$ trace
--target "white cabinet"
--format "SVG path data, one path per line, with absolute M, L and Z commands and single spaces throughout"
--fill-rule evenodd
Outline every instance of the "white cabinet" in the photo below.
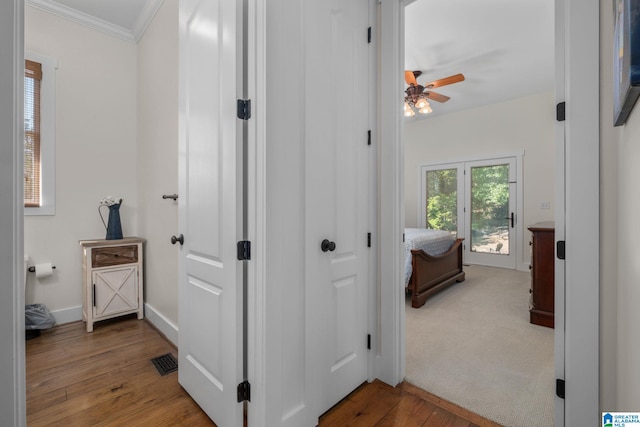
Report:
M 83 251 L 83 318 L 86 323 L 87 332 L 92 332 L 94 322 L 132 313 L 137 313 L 138 320 L 143 318 L 143 239 L 134 237 L 115 240 L 86 240 L 80 241 Z

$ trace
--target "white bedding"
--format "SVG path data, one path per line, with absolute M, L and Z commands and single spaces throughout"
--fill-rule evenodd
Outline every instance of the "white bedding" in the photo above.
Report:
M 408 284 L 412 273 L 412 258 L 411 249 L 423 249 L 428 255 L 437 256 L 447 252 L 457 238 L 448 231 L 441 230 L 410 228 L 405 228 L 405 286 Z

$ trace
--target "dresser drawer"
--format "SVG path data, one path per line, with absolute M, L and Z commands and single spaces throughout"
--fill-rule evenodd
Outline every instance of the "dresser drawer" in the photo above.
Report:
M 91 257 L 92 268 L 93 268 L 124 264 L 137 263 L 138 261 L 138 245 L 130 245 L 126 246 L 106 247 L 93 249 Z

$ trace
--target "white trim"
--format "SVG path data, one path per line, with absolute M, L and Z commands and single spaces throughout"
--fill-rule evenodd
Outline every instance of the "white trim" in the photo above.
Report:
M 145 302 L 144 307 L 146 320 L 159 330 L 174 346 L 177 346 L 178 338 L 178 327 L 152 306 Z M 60 325 L 83 320 L 82 310 L 82 306 L 75 306 L 49 312 L 55 317 L 56 325 Z
M 57 325 L 79 321 L 83 320 L 82 313 L 82 305 L 78 306 L 75 306 L 49 312 L 55 319 Z
M 146 4 L 138 17 L 132 29 L 128 29 L 74 9 L 50 0 L 26 0 L 26 4 L 33 7 L 106 34 L 131 43 L 137 43 L 161 6 L 165 0 L 147 0 Z
M 56 103 L 55 99 L 56 95 L 56 71 L 58 67 L 58 60 L 33 52 L 27 52 L 24 58 L 38 62 L 42 65 L 41 97 L 41 148 L 40 152 L 41 160 L 41 207 L 24 207 L 24 215 L 55 215 L 56 205 L 55 188 L 56 190 L 55 179 L 56 175 L 55 158 L 56 131 L 55 126 Z
M 159 330 L 174 346 L 178 346 L 179 331 L 178 327 L 152 306 L 145 302 L 144 307 L 146 320 Z
M 400 60 L 404 55 L 404 35 L 402 31 L 404 20 L 404 7 L 411 1 L 401 0 L 380 0 L 380 17 L 379 77 L 378 86 L 379 90 L 378 151 L 379 166 L 378 173 L 379 197 L 378 237 L 377 241 L 379 257 L 378 285 L 380 302 L 379 311 L 379 331 L 376 364 L 376 377 L 389 384 L 396 385 L 403 380 L 405 371 L 404 302 L 404 291 L 401 285 L 403 272 L 401 268 L 403 255 L 402 234 L 404 227 L 404 177 L 403 170 L 404 156 L 402 117 L 403 67 Z
M 600 264 L 599 214 L 600 208 L 599 155 L 600 131 L 599 92 L 591 89 L 599 86 L 599 21 L 600 15 L 599 2 L 595 0 L 564 0 L 565 38 L 565 54 L 564 63 L 566 74 L 565 94 L 566 98 L 565 144 L 565 219 L 566 254 L 565 269 L 566 278 L 565 295 L 565 422 L 567 426 L 580 426 L 593 425 L 595 419 L 599 419 L 599 351 L 599 290 Z
M 165 0 L 147 0 L 134 25 L 131 31 L 133 39 L 137 42 L 141 39 L 150 24 L 158 11 L 163 4 Z
M 374 143 L 378 137 L 378 109 L 375 102 L 378 98 L 378 87 L 379 71 L 378 67 L 380 39 L 378 16 L 378 1 L 372 0 L 369 3 L 369 24 L 373 32 L 369 49 L 369 119 L 371 135 L 371 143 L 368 162 L 369 172 L 368 178 L 369 182 L 369 227 L 373 233 L 378 223 L 378 199 L 379 191 L 378 172 L 379 168 L 378 157 L 378 144 Z M 378 349 L 380 339 L 377 333 L 380 316 L 378 303 L 379 299 L 378 276 L 379 271 L 378 252 L 379 240 L 374 238 L 372 242 L 372 249 L 369 253 L 368 264 L 369 284 L 367 292 L 368 299 L 367 316 L 368 331 L 371 337 L 371 349 Z M 369 351 L 367 355 L 367 381 L 373 381 L 376 377 L 376 351 Z
M 49 0 L 26 0 L 26 4 L 33 7 L 71 21 L 131 43 L 137 42 L 130 31 L 120 26 L 111 23 Z
M 247 264 L 247 296 L 248 300 L 247 329 L 247 376 L 252 388 L 251 408 L 248 412 L 248 424 L 254 426 L 264 426 L 267 417 L 266 398 L 266 345 L 265 341 L 267 313 L 265 284 L 266 270 L 265 260 L 266 246 L 266 152 L 265 148 L 266 134 L 266 6 L 267 0 L 247 0 L 246 58 L 247 88 L 246 99 L 251 99 L 253 104 L 252 119 L 247 122 L 247 198 L 247 239 L 253 243 L 252 261 Z
M 23 0 L 0 1 L 0 26 L 4 35 L 0 39 L 0 49 L 3 53 L 3 61 L 0 61 L 0 79 L 3 83 L 0 87 L 0 192 L 3 196 L 0 201 L 0 271 L 4 272 L 0 278 L 0 340 L 3 344 L 0 348 L 0 360 L 5 364 L 0 374 L 0 417 L 7 426 L 20 427 L 26 425 L 26 390 L 24 324 L 24 292 L 23 203 L 23 165 L 24 60 L 24 9 Z
M 555 378 L 565 378 L 565 263 L 556 259 L 555 263 L 554 310 L 554 368 Z M 555 134 L 556 149 L 555 164 L 555 240 L 565 240 L 565 202 L 566 198 L 565 189 L 565 122 L 556 121 Z M 564 33 L 565 27 L 565 21 L 564 0 L 556 0 L 554 5 L 555 13 L 555 90 L 554 99 L 556 104 L 565 100 L 565 37 Z M 555 395 L 554 400 L 554 419 L 557 427 L 563 426 L 565 418 L 565 401 Z

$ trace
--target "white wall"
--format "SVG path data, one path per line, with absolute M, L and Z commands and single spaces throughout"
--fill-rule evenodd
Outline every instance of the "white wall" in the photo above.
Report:
M 523 194 L 517 197 L 523 197 L 524 215 L 520 223 L 524 228 L 524 238 L 521 244 L 519 264 L 528 262 L 529 251 L 528 246 L 529 236 L 526 226 L 541 221 L 553 220 L 554 215 L 555 119 L 555 109 L 552 92 L 524 97 L 448 115 L 419 120 L 407 120 L 405 126 L 405 223 L 407 227 L 417 227 L 418 191 L 418 170 L 421 165 L 444 163 L 525 152 L 523 159 Z M 540 202 L 550 202 L 550 209 L 540 209 Z
M 617 326 L 612 318 L 607 320 L 617 327 L 617 387 L 618 409 L 630 411 L 637 407 L 640 400 L 640 367 L 636 357 L 640 352 L 640 340 L 638 334 L 640 322 L 640 311 L 638 307 L 640 303 L 640 246 L 637 242 L 640 238 L 640 224 L 637 213 L 640 209 L 640 199 L 638 195 L 638 183 L 640 183 L 640 169 L 638 165 L 640 161 L 640 106 L 636 105 L 625 126 L 619 130 L 618 184 L 619 198 L 617 216 L 619 230 L 617 251 L 618 257 L 617 318 Z M 604 295 L 612 292 L 610 282 L 602 281 L 602 288 Z M 610 152 L 615 146 L 614 140 L 612 147 L 605 149 Z M 603 144 L 612 143 L 604 140 Z M 615 329 L 607 328 L 610 332 Z
M 607 54 L 601 57 L 601 70 L 606 70 L 601 81 L 601 120 L 607 127 L 601 138 L 601 157 L 608 160 L 608 165 L 601 162 L 601 186 L 602 190 L 601 209 L 604 216 L 601 227 L 601 238 L 608 238 L 609 244 L 601 244 L 602 269 L 610 274 L 601 278 L 601 330 L 602 344 L 601 355 L 603 359 L 601 374 L 604 382 L 601 394 L 603 410 L 636 411 L 640 400 L 640 366 L 637 361 L 637 356 L 640 352 L 640 340 L 638 336 L 640 321 L 640 244 L 640 223 L 637 218 L 640 205 L 638 186 L 640 179 L 640 105 L 636 103 L 625 125 L 612 130 L 612 57 L 608 47 L 612 46 L 613 21 L 611 8 L 601 4 L 601 42 Z M 611 392 L 615 392 L 614 401 L 610 397 Z M 614 407 L 609 401 L 616 402 Z M 617 269 L 617 278 L 613 273 Z
M 145 268 L 147 316 L 154 310 L 175 326 L 178 322 L 178 245 L 171 245 L 170 236 L 178 234 L 178 203 L 169 199 L 163 200 L 161 195 L 178 193 L 178 0 L 166 0 L 138 44 L 138 117 L 138 228 L 140 235 L 147 239 Z
M 27 288 L 26 303 L 44 303 L 52 312 L 81 306 L 82 263 L 79 240 L 105 237 L 105 230 L 97 211 L 99 200 L 107 195 L 124 198 L 121 213 L 123 232 L 127 237 L 138 234 L 136 218 L 138 214 L 136 117 L 137 111 L 137 62 L 135 45 L 27 6 L 25 10 L 25 49 L 56 59 L 58 63 L 56 78 L 56 213 L 52 216 L 25 216 L 24 250 L 32 257 L 32 263 L 52 261 L 57 267 L 53 277 L 39 281 L 30 273 Z
M 629 316 L 638 321 L 632 310 L 628 313 L 618 312 L 618 288 L 624 289 L 620 296 L 625 299 L 631 297 L 625 290 L 633 287 L 633 281 L 627 281 L 633 277 L 638 284 L 638 273 L 629 275 L 628 270 L 638 263 L 632 257 L 633 244 L 630 253 L 626 247 L 630 245 L 627 223 L 633 216 L 621 215 L 628 204 L 634 202 L 633 191 L 633 181 L 625 182 L 625 175 L 632 175 L 640 157 L 640 152 L 625 152 L 621 149 L 621 161 L 626 155 L 631 158 L 618 164 L 618 128 L 613 128 L 613 99 L 612 92 L 613 70 L 613 11 L 610 2 L 601 2 L 600 73 L 600 237 L 600 404 L 602 411 L 633 410 L 640 401 L 638 367 L 629 360 L 627 353 L 629 344 L 636 338 L 630 336 L 629 323 Z M 629 120 L 629 127 L 640 124 L 640 116 L 638 112 Z M 628 381 L 635 384 L 635 393 L 628 394 Z M 625 363 L 619 365 L 624 371 L 617 370 L 619 353 Z M 638 181 L 638 171 L 628 178 Z M 621 225 L 623 232 L 618 233 L 618 219 Z M 625 192 L 633 197 L 624 199 Z M 622 307 L 635 301 L 623 302 Z M 620 321 L 620 335 L 616 330 Z M 629 136 L 629 130 L 621 129 Z M 618 187 L 618 177 L 622 186 Z M 623 399 L 618 403 L 618 395 Z M 620 262 L 620 275 L 617 269 Z M 623 256 L 618 259 L 618 252 Z M 627 402 L 634 402 L 633 406 Z

